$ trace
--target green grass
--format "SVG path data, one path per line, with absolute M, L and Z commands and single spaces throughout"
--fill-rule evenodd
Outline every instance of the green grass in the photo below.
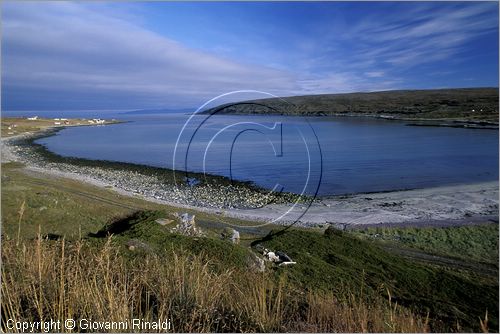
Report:
M 429 332 L 429 318 L 417 315 L 384 299 L 359 298 L 344 290 L 345 297 L 319 291 L 301 291 L 282 278 L 274 278 L 271 270 L 265 273 L 257 272 L 223 262 L 224 268 L 213 267 L 213 256 L 197 255 L 189 250 L 177 249 L 157 254 L 132 252 L 129 257 L 113 238 L 99 239 L 97 244 L 88 240 L 56 241 L 38 237 L 32 240 L 24 240 L 18 245 L 12 241 L 2 242 L 2 315 L 6 318 L 29 322 L 45 319 L 75 319 L 78 324 L 80 319 L 91 319 L 95 321 L 122 321 L 131 317 L 150 321 L 170 319 L 172 324 L 171 332 Z M 2 331 L 11 332 L 5 321 L 1 323 Z M 85 331 L 80 326 L 71 332 Z M 122 332 L 137 331 L 130 327 Z M 68 331 L 62 326 L 61 331 Z
M 248 248 L 235 245 L 218 238 L 219 234 L 213 231 L 205 230 L 207 237 L 188 237 L 178 234 L 170 232 L 171 228 L 175 226 L 175 222 L 165 226 L 163 226 L 155 222 L 158 218 L 167 218 L 176 219 L 172 215 L 163 210 L 157 211 L 138 211 L 128 216 L 114 221 L 106 225 L 95 234 L 89 234 L 90 240 L 100 239 L 103 243 L 109 235 L 113 235 L 113 240 L 122 245 L 125 252 L 130 255 L 135 254 L 139 251 L 141 253 L 167 254 L 175 250 L 186 250 L 195 255 L 206 254 L 218 268 L 243 268 L 249 261 L 250 252 Z M 127 241 L 131 240 L 139 241 L 145 248 L 129 251 L 127 247 Z
M 1 173 L 1 190 L 2 234 L 8 238 L 17 238 L 19 223 L 19 209 L 24 201 L 25 208 L 21 222 L 21 233 L 24 238 L 36 238 L 40 228 L 42 234 L 52 233 L 63 236 L 67 239 L 76 239 L 83 235 L 96 232 L 109 222 L 125 217 L 138 210 L 162 210 L 168 213 L 185 212 L 195 214 L 201 226 L 207 226 L 215 230 L 222 229 L 226 224 L 251 226 L 255 223 L 242 220 L 190 210 L 176 208 L 147 201 L 138 197 L 123 196 L 109 189 L 104 189 L 77 181 L 64 178 L 51 178 L 44 174 L 36 173 L 26 174 L 21 168 L 23 164 L 15 163 L 3 163 Z M 244 233 L 241 238 L 254 238 L 254 234 Z
M 433 228 L 429 227 L 421 228 L 369 228 L 365 230 L 357 230 L 353 231 L 356 235 L 373 240 L 378 240 L 393 243 L 398 243 L 430 253 L 440 255 L 453 257 L 465 260 L 471 260 L 493 264 L 498 264 L 499 256 L 498 247 L 499 231 L 498 224 L 487 224 L 481 225 Z
M 385 250 L 376 243 L 337 231 L 331 231 L 326 236 L 322 232 L 290 228 L 286 233 L 278 234 L 256 242 L 270 249 L 284 251 L 296 261 L 296 265 L 289 267 L 270 267 L 270 271 L 276 282 L 284 282 L 299 297 L 306 293 L 331 293 L 341 301 L 346 300 L 352 295 L 378 303 L 387 297 L 387 290 L 392 294 L 392 301 L 409 308 L 424 317 L 429 313 L 432 320 L 431 329 L 437 331 L 445 331 L 454 329 L 458 320 L 464 330 L 479 331 L 479 318 L 483 318 L 487 309 L 492 330 L 498 329 L 498 282 L 475 280 L 465 275 L 410 261 Z M 35 238 L 40 225 L 41 235 L 51 234 L 63 236 L 70 242 L 77 242 L 80 236 L 87 236 L 88 243 L 100 250 L 106 242 L 108 232 L 112 234 L 113 243 L 120 249 L 120 253 L 134 264 L 152 254 L 166 259 L 174 251 L 181 251 L 189 256 L 202 256 L 207 258 L 211 269 L 217 272 L 232 271 L 249 272 L 248 262 L 252 251 L 248 246 L 250 241 L 236 246 L 218 239 L 220 220 L 236 225 L 247 223 L 223 217 L 196 212 L 197 220 L 212 228 L 207 228 L 208 237 L 191 238 L 171 233 L 168 228 L 155 223 L 156 218 L 171 217 L 174 212 L 188 211 L 148 202 L 141 199 L 122 196 L 107 189 L 102 189 L 67 179 L 48 179 L 36 174 L 28 175 L 21 171 L 18 164 L 3 164 L 2 169 L 2 232 L 4 240 L 16 238 L 21 217 L 21 239 L 28 240 Z M 129 250 L 128 244 L 132 239 L 148 246 L 143 250 Z M 23 215 L 18 214 L 24 201 L 26 206 Z M 464 241 L 468 234 L 461 231 Z
M 463 88 L 460 89 L 409 90 L 362 93 L 330 94 L 295 96 L 280 98 L 272 98 L 249 101 L 244 101 L 239 104 L 229 104 L 218 106 L 207 111 L 223 114 L 230 113 L 253 114 L 273 114 L 319 116 L 338 114 L 358 114 L 376 116 L 386 116 L 404 119 L 464 120 L 471 122 L 482 122 L 494 124 L 498 124 L 498 88 Z
M 99 188 L 68 179 L 50 178 L 42 174 L 27 175 L 19 169 L 20 165 L 16 163 L 2 164 L 1 200 L 2 216 L 2 234 L 8 238 L 16 238 L 19 224 L 19 209 L 24 201 L 25 208 L 21 222 L 21 235 L 27 238 L 34 238 L 40 229 L 42 234 L 50 233 L 62 235 L 69 239 L 73 239 L 91 232 L 95 232 L 109 221 L 121 216 L 125 216 L 138 209 L 157 209 L 162 206 L 139 199 L 122 196 L 110 190 Z
M 341 232 L 332 233 L 326 235 L 305 231 L 291 231 L 263 242 L 263 245 L 271 249 L 284 251 L 299 263 L 295 266 L 285 269 L 290 279 L 307 288 L 334 289 L 340 286 L 355 286 L 359 292 L 364 284 L 365 293 L 380 293 L 388 289 L 392 292 L 393 298 L 401 304 L 418 309 L 419 312 L 430 312 L 447 323 L 459 319 L 471 325 L 488 309 L 494 323 L 498 327 L 498 282 L 491 284 L 479 283 L 462 275 L 408 261 L 396 255 L 391 254 L 374 244 Z
M 372 300 L 385 297 L 390 290 L 392 300 L 424 316 L 429 312 L 432 318 L 431 327 L 435 330 L 450 330 L 457 320 L 465 330 L 478 330 L 478 319 L 484 316 L 488 309 L 491 328 L 498 328 L 498 316 L 496 312 L 498 306 L 498 284 L 480 283 L 461 275 L 437 268 L 413 263 L 398 256 L 389 253 L 371 242 L 365 241 L 345 233 L 335 231 L 325 234 L 317 232 L 294 229 L 290 229 L 283 233 L 270 233 L 270 236 L 254 243 L 270 249 L 284 251 L 296 261 L 296 265 L 288 267 L 274 267 L 274 274 L 277 281 L 284 280 L 298 291 L 331 291 L 337 296 L 346 297 L 346 291 L 356 294 L 356 298 L 367 298 Z M 97 235 L 104 242 L 104 237 L 112 232 L 115 241 L 126 249 L 127 242 L 131 240 L 139 241 L 158 254 L 167 254 L 173 250 L 187 250 L 195 255 L 206 254 L 218 270 L 246 270 L 251 250 L 210 237 L 191 238 L 171 233 L 169 228 L 156 223 L 155 219 L 165 217 L 165 212 L 154 211 L 152 212 L 140 212 L 106 226 Z M 134 256 L 139 252 L 133 251 L 128 254 Z

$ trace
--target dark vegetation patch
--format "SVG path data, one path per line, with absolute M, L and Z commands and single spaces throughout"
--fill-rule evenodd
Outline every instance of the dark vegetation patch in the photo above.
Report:
M 96 233 L 89 233 L 89 238 L 96 238 L 104 242 L 108 236 L 112 235 L 114 240 L 120 244 L 127 245 L 128 240 L 136 240 L 142 242 L 158 254 L 168 254 L 174 251 L 182 250 L 191 252 L 196 255 L 204 254 L 209 257 L 217 268 L 244 268 L 250 254 L 250 250 L 244 247 L 237 246 L 217 238 L 216 234 L 212 234 L 208 231 L 206 237 L 189 237 L 174 233 L 170 231 L 173 225 L 162 226 L 155 221 L 159 219 L 172 216 L 163 211 L 138 211 L 126 217 L 118 219 L 106 225 Z
M 476 281 L 458 273 L 454 273 L 438 268 L 411 262 L 395 254 L 391 254 L 375 244 L 360 239 L 340 231 L 323 235 L 314 232 L 291 230 L 262 243 L 264 247 L 284 251 L 298 262 L 296 266 L 278 269 L 277 274 L 286 273 L 290 281 L 301 286 L 305 289 L 326 289 L 335 291 L 347 286 L 354 291 L 374 295 L 381 295 L 390 290 L 393 300 L 422 314 L 430 313 L 436 327 L 458 322 L 472 330 L 479 317 L 483 317 L 487 309 L 493 326 L 498 329 L 498 282 L 488 284 Z
M 495 265 L 498 269 L 499 253 L 498 249 L 499 231 L 498 223 L 488 223 L 483 225 L 448 227 L 427 227 L 417 228 L 413 227 L 399 228 L 373 228 L 354 230 L 351 232 L 364 238 L 371 240 L 402 244 L 409 247 L 416 248 L 429 253 L 438 255 L 449 256 L 465 260 L 471 260 Z
M 245 101 L 239 104 L 223 105 L 207 110 L 206 113 L 231 114 L 267 114 L 271 113 L 286 115 L 318 116 L 339 115 L 357 115 L 383 116 L 408 119 L 461 119 L 472 123 L 480 122 L 484 125 L 498 124 L 498 88 L 466 88 L 462 89 L 410 90 L 375 92 L 365 93 L 330 94 L 285 97 Z

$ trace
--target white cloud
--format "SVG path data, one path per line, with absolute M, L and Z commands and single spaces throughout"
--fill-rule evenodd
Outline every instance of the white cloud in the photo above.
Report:
M 361 16 L 344 23 L 320 25 L 318 31 L 323 31 L 324 38 L 321 45 L 309 55 L 304 56 L 304 63 L 309 65 L 309 72 L 315 72 L 329 64 L 330 68 L 323 71 L 323 76 L 301 82 L 306 90 L 317 88 L 322 90 L 347 91 L 403 88 L 414 80 L 409 73 L 417 73 L 421 76 L 427 74 L 422 70 L 417 70 L 425 65 L 445 60 L 456 62 L 464 58 L 460 53 L 470 49 L 470 43 L 481 36 L 498 30 L 498 5 L 494 3 L 449 3 L 438 5 L 434 3 L 393 3 L 378 6 L 379 10 L 387 6 L 387 14 L 382 16 L 380 11 Z M 323 45 L 334 46 L 327 50 Z
M 77 101 L 80 107 L 91 108 L 105 104 L 110 107 L 115 103 L 121 107 L 182 106 L 195 106 L 215 96 L 233 90 L 252 89 L 265 91 L 278 95 L 330 93 L 408 88 L 408 70 L 437 61 L 459 59 L 458 55 L 477 37 L 498 29 L 497 3 L 451 3 L 439 6 L 433 3 L 399 3 L 383 17 L 371 13 L 330 25 L 323 25 L 316 31 L 291 31 L 282 40 L 290 43 L 276 46 L 260 33 L 250 40 L 228 45 L 214 45 L 210 52 L 191 48 L 177 41 L 144 28 L 141 15 L 127 12 L 126 6 L 119 6 L 120 10 L 90 3 L 74 2 L 2 2 L 2 62 L 3 104 L 7 100 L 49 102 L 55 105 Z M 255 63 L 245 63 L 236 58 L 242 47 Z M 285 23 L 280 29 L 291 29 Z
M 384 72 L 382 71 L 368 71 L 370 72 L 365 72 L 365 76 L 372 78 L 379 78 L 384 76 Z
M 115 17 L 93 11 L 80 4 L 65 2 L 49 3 L 4 3 L 2 16 L 3 26 L 3 64 L 2 78 L 5 85 L 17 88 L 41 89 L 71 95 L 71 92 L 108 93 L 110 98 L 116 99 L 123 95 L 136 96 L 145 104 L 188 103 L 192 104 L 228 91 L 242 89 L 257 89 L 274 92 L 297 89 L 293 76 L 289 73 L 258 65 L 243 64 L 184 46 L 180 43 Z
M 401 15 L 394 15 L 381 20 L 377 20 L 373 18 L 368 18 L 357 24 L 353 29 L 349 37 L 356 36 L 365 46 L 359 52 L 361 58 L 373 58 L 381 64 L 388 64 L 400 67 L 413 67 L 423 63 L 428 63 L 449 58 L 457 54 L 471 41 L 481 35 L 498 29 L 498 18 L 493 15 L 499 9 L 495 3 L 469 3 L 464 7 L 451 4 L 437 9 L 435 4 L 422 4 L 406 12 L 402 11 Z M 407 4 L 399 4 L 403 7 Z
M 299 83 L 302 89 L 301 93 L 295 92 L 297 94 L 317 94 L 340 93 L 344 93 L 364 91 L 381 91 L 398 89 L 401 81 L 397 79 L 389 79 L 381 81 L 380 80 L 376 81 L 366 79 L 364 76 L 354 72 L 340 72 L 336 73 L 332 73 L 319 76 L 314 76 L 309 79 L 300 80 Z

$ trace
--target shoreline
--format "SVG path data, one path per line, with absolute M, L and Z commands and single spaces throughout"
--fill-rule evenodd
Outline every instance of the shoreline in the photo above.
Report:
M 23 169 L 28 173 L 42 173 L 50 177 L 64 177 L 115 191 L 120 194 L 144 199 L 156 203 L 234 218 L 246 220 L 260 224 L 267 224 L 279 217 L 288 210 L 290 211 L 285 218 L 272 223 L 278 225 L 288 225 L 294 223 L 296 227 L 322 228 L 332 225 L 342 229 L 389 226 L 431 226 L 473 224 L 478 221 L 498 220 L 498 181 L 417 189 L 339 195 L 317 198 L 310 202 L 298 202 L 293 209 L 291 203 L 292 197 L 286 201 L 259 206 L 245 207 L 245 200 L 251 201 L 256 197 L 262 198 L 262 194 L 256 194 L 254 190 L 243 187 L 223 184 L 218 187 L 204 186 L 181 189 L 177 186 L 164 184 L 158 175 L 146 175 L 136 171 L 113 170 L 113 164 L 100 166 L 98 160 L 89 160 L 94 166 L 76 166 L 66 163 L 31 160 L 21 155 L 14 141 L 31 140 L 56 132 L 60 129 L 50 128 L 35 133 L 23 134 L 2 139 L 2 163 L 11 161 L 24 163 Z M 147 189 L 141 193 L 141 188 Z
M 222 176 L 190 172 L 186 174 L 182 171 L 176 171 L 169 169 L 130 163 L 70 157 L 64 157 L 48 150 L 43 145 L 33 142 L 38 139 L 53 135 L 63 128 L 47 129 L 33 133 L 28 133 L 2 139 L 2 161 L 17 161 L 25 164 L 25 169 L 72 178 L 102 186 L 123 190 L 141 196 L 155 200 L 162 200 L 170 205 L 185 205 L 190 208 L 204 207 L 218 209 L 230 209 L 234 207 L 241 207 L 252 208 L 261 207 L 269 203 L 287 203 L 291 201 L 297 201 L 301 202 L 313 200 L 312 197 L 298 195 L 290 193 L 268 194 L 268 191 L 249 182 L 233 181 L 226 177 Z M 186 175 L 197 182 L 193 185 L 184 182 Z
M 228 103 L 216 106 L 204 111 L 205 114 L 217 113 L 225 115 L 234 114 L 250 114 L 263 115 L 276 114 L 289 116 L 314 117 L 334 116 L 357 117 L 365 117 L 406 122 L 410 126 L 435 126 L 480 129 L 498 129 L 498 87 L 479 87 L 475 88 L 454 88 L 399 90 L 301 95 L 274 97 L 267 96 L 238 102 Z
M 39 134 L 52 131 L 56 132 L 66 128 L 76 127 L 95 126 L 113 125 L 117 124 L 128 123 L 129 121 L 118 120 L 114 119 L 110 120 L 102 120 L 101 119 L 102 123 L 85 123 L 85 121 L 91 121 L 83 118 L 73 119 L 65 119 L 66 124 L 61 124 L 57 125 L 55 124 L 47 125 L 44 123 L 51 122 L 56 123 L 53 119 L 49 118 L 40 118 L 32 121 L 33 123 L 26 124 L 26 123 L 20 125 L 22 126 L 28 126 L 36 128 L 38 127 L 38 129 L 20 133 L 9 133 L 6 135 L 2 134 L 2 140 L 7 139 L 20 139 L 24 137 L 35 136 Z M 2 117 L 2 127 L 4 126 L 3 122 L 16 122 L 15 126 L 19 125 L 18 122 L 21 123 L 27 119 L 15 116 L 7 117 Z M 11 130 L 16 132 L 17 127 Z
M 291 117 L 300 117 L 323 118 L 333 117 L 356 118 L 368 118 L 380 120 L 403 122 L 405 126 L 441 127 L 445 127 L 466 129 L 499 130 L 499 123 L 485 120 L 474 120 L 447 118 L 438 118 L 434 119 L 430 118 L 412 118 L 399 116 L 356 113 L 348 113 L 316 114 L 312 115 L 308 114 L 290 114 L 268 113 L 264 114 L 258 113 L 231 112 L 233 113 L 224 113 L 220 116 L 264 116 L 269 115 Z M 208 113 L 202 112 L 198 115 L 208 115 Z

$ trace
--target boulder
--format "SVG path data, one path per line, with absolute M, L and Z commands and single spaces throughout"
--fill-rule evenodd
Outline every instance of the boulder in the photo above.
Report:
M 254 253 L 252 251 L 251 253 L 247 259 L 247 265 L 249 269 L 250 270 L 254 272 L 265 272 L 266 268 L 265 261 Z
M 239 244 L 240 239 L 240 235 L 238 231 L 237 230 L 233 230 L 233 233 L 231 237 L 231 240 L 233 244 Z
M 127 241 L 126 245 L 130 251 L 141 250 L 148 252 L 152 251 L 151 247 L 147 244 L 139 240 L 135 239 L 131 239 Z
M 181 215 L 175 215 L 180 218 L 179 222 L 175 227 L 170 230 L 172 231 L 186 236 L 197 237 L 204 236 L 205 234 L 200 228 L 196 226 L 195 215 L 189 215 L 188 213 L 184 213 Z
M 335 223 L 330 223 L 330 224 L 327 229 L 326 227 L 325 233 L 324 231 L 325 236 L 341 236 L 346 228 L 347 224 Z
M 173 222 L 173 220 L 172 219 L 160 218 L 158 219 L 156 219 L 155 222 L 163 226 L 165 226 Z
M 192 225 L 194 226 L 196 224 L 195 221 L 195 215 L 191 215 L 187 213 L 183 213 L 180 217 L 183 224 Z
M 223 229 L 223 230 L 221 233 L 221 239 L 230 241 L 234 244 L 239 244 L 240 238 L 240 232 L 232 228 L 227 227 Z

